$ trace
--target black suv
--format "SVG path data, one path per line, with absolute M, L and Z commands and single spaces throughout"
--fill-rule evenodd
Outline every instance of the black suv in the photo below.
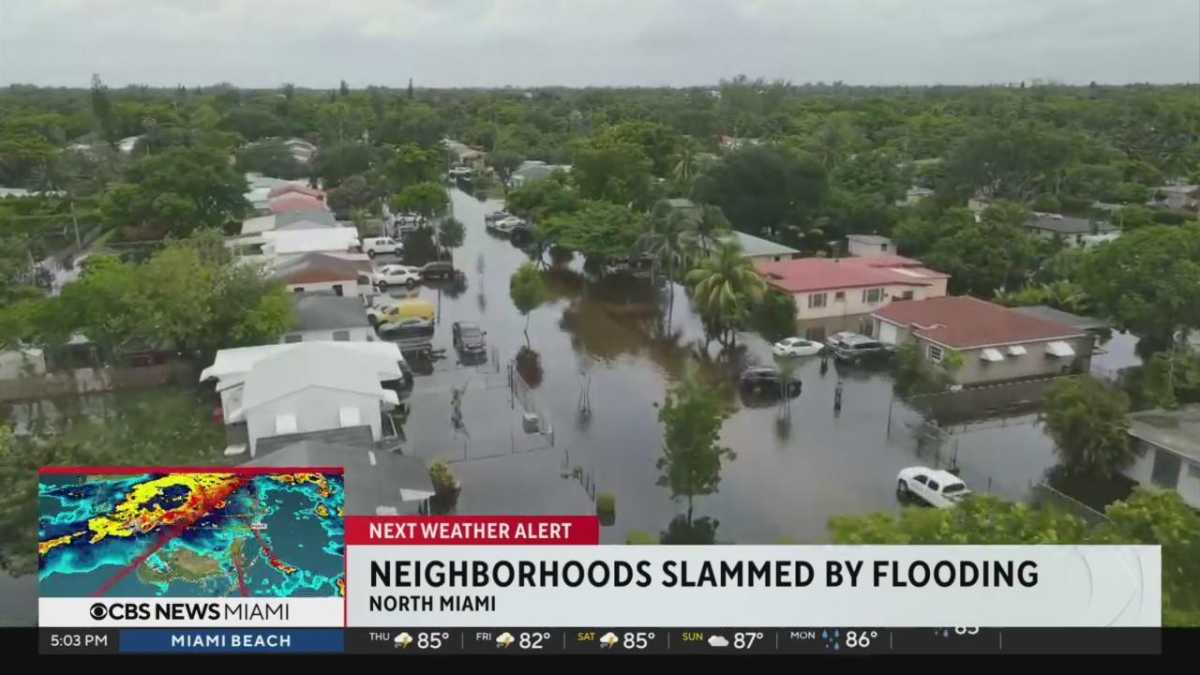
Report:
M 470 322 L 455 322 L 452 326 L 453 343 L 456 349 L 467 354 L 484 354 L 486 347 L 485 337 L 486 333 L 477 324 Z
M 784 375 L 779 369 L 770 367 L 753 367 L 744 371 L 739 378 L 739 384 L 744 393 L 751 393 L 769 394 L 778 397 L 783 391 Z M 787 384 L 787 398 L 793 398 L 799 396 L 802 389 L 802 384 L 800 380 L 793 377 Z
M 425 279 L 435 278 L 450 279 L 455 277 L 456 271 L 451 261 L 446 260 L 429 262 L 421 268 L 421 276 Z

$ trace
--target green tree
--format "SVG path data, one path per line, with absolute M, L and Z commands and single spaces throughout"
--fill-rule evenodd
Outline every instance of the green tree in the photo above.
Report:
M 742 250 L 736 242 L 729 241 L 723 243 L 709 256 L 701 261 L 685 278 L 692 291 L 694 301 L 701 315 L 715 331 L 715 337 L 723 347 L 733 347 L 736 343 L 737 330 L 744 325 L 754 304 L 759 301 L 765 289 L 765 284 L 750 262 L 742 256 Z
M 321 147 L 314 159 L 313 175 L 320 177 L 326 190 L 332 189 L 351 176 L 366 173 L 372 166 L 372 148 L 364 143 L 341 143 Z
M 375 136 L 379 142 L 397 146 L 411 143 L 426 148 L 432 147 L 440 142 L 447 129 L 446 117 L 430 106 L 423 103 L 406 103 L 402 108 L 386 116 L 381 123 Z
M 1083 266 L 1081 282 L 1097 306 L 1115 321 L 1119 328 L 1132 331 L 1141 337 L 1138 347 L 1143 356 L 1169 348 L 1179 332 L 1200 329 L 1200 223 L 1181 226 L 1151 226 L 1124 233 L 1121 237 L 1091 251 Z
M 410 185 L 392 197 L 390 205 L 395 212 L 417 213 L 424 221 L 444 214 L 450 206 L 449 199 L 443 186 L 434 182 L 426 182 Z
M 752 324 L 762 337 L 769 342 L 775 342 L 794 335 L 796 329 L 797 315 L 797 310 L 794 297 L 789 294 L 770 289 L 763 296 L 761 302 L 755 304 L 752 314 Z
M 440 175 L 443 167 L 443 161 L 440 153 L 436 150 L 423 148 L 414 144 L 408 144 L 395 148 L 383 169 L 389 190 L 399 192 L 412 185 L 436 181 Z
M 720 431 L 729 411 L 717 390 L 703 382 L 693 372 L 688 374 L 667 394 L 658 416 L 664 427 L 663 455 L 655 464 L 660 473 L 657 484 L 668 488 L 672 499 L 684 498 L 687 502 L 687 525 L 693 525 L 693 498 L 716 493 L 720 482 L 722 463 L 736 460 L 736 455 L 731 449 L 720 444 Z
M 526 341 L 526 347 L 530 348 L 528 328 L 530 314 L 546 300 L 547 294 L 546 286 L 541 273 L 533 263 L 525 263 L 510 277 L 510 295 L 515 307 L 525 318 L 524 334 Z
M 495 171 L 502 184 L 506 186 L 513 173 L 520 165 L 524 161 L 524 157 L 519 153 L 515 151 L 506 149 L 500 149 L 492 153 L 488 158 L 488 162 Z
M 220 128 L 236 133 L 249 142 L 270 137 L 284 135 L 285 127 L 281 119 L 265 107 L 254 105 L 244 105 L 235 108 L 227 112 L 219 124 Z
M 365 177 L 359 173 L 347 178 L 327 193 L 327 203 L 330 209 L 336 213 L 344 214 L 357 209 L 368 209 L 375 205 L 379 195 L 372 188 Z
M 95 119 L 101 138 L 111 145 L 115 143 L 118 139 L 111 101 L 108 95 L 108 88 L 104 84 L 98 74 L 93 74 L 92 79 L 90 98 L 92 113 Z
M 757 235 L 771 232 L 786 224 L 807 222 L 817 211 L 825 199 L 828 184 L 824 169 L 813 158 L 799 156 L 781 148 L 765 146 L 753 146 L 732 153 L 698 178 L 695 187 L 695 196 L 699 201 L 718 206 L 738 229 Z
M 585 142 L 577 142 L 573 149 L 572 177 L 583 197 L 594 200 L 604 200 L 623 205 L 631 205 L 642 208 L 648 207 L 651 194 L 651 175 L 653 164 L 639 145 L 609 137 L 598 137 Z
M 101 211 L 107 223 L 136 232 L 143 238 L 159 238 L 167 233 L 185 237 L 197 228 L 220 227 L 243 216 L 250 208 L 243 195 L 248 190 L 245 178 L 218 152 L 204 148 L 174 148 L 137 161 L 129 168 L 124 181 L 110 188 L 101 205 Z
M 1049 436 L 1054 440 L 1059 460 L 1068 473 L 1105 479 L 1109 479 L 1134 460 L 1133 451 L 1127 435 L 1129 404 L 1128 398 L 1122 391 L 1110 389 L 1090 376 L 1074 378 L 1061 378 L 1044 393 L 1042 418 Z
M 555 215 L 535 223 L 535 238 L 541 242 L 579 252 L 591 260 L 604 260 L 624 258 L 630 255 L 646 230 L 645 219 L 640 215 L 622 206 L 603 201 L 585 200 L 577 212 Z
M 465 235 L 465 228 L 462 222 L 454 218 L 448 218 L 439 224 L 437 233 L 439 245 L 445 249 L 450 251 L 463 245 Z
M 518 215 L 532 219 L 536 223 L 550 216 L 574 213 L 582 206 L 582 200 L 577 191 L 567 183 L 565 174 L 559 172 L 543 180 L 533 182 L 522 186 L 509 192 L 506 197 L 506 208 Z
M 288 146 L 281 141 L 267 141 L 246 146 L 237 153 L 236 165 L 238 170 L 244 172 L 256 172 L 268 176 L 291 180 L 301 178 L 307 175 L 307 167 L 296 159 Z

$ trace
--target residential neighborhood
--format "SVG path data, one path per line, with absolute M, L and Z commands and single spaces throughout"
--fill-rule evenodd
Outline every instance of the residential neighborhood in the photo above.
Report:
M 233 72 L 209 85 L 87 73 L 73 85 L 4 83 L 0 97 L 0 494 L 0 578 L 31 598 L 36 589 L 37 466 L 345 467 L 346 515 L 596 515 L 602 544 L 1158 544 L 1169 558 L 1189 559 L 1200 536 L 1200 104 L 1196 83 L 1071 83 L 978 77 L 975 85 L 862 83 L 753 78 L 705 71 L 674 84 L 609 85 L 600 66 L 560 86 L 479 86 L 456 70 L 423 83 L 419 59 L 397 60 L 389 80 L 352 69 L 328 79 L 283 63 L 277 85 Z M 1200 626 L 1195 563 L 1164 571 L 1165 621 Z M 515 60 L 488 59 L 507 73 Z

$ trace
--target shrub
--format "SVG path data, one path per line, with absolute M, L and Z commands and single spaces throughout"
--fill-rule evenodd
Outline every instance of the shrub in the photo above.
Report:
M 624 543 L 630 545 L 655 545 L 659 543 L 658 539 L 653 535 L 644 531 L 634 530 L 629 532 Z

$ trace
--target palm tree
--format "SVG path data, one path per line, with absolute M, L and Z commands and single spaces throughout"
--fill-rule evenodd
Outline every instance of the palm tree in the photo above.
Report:
M 716 330 L 718 341 L 726 348 L 736 345 L 736 330 L 748 315 L 752 304 L 760 299 L 766 285 L 748 260 L 743 257 L 741 247 L 735 242 L 727 241 L 719 244 L 712 254 L 703 260 L 686 277 L 686 281 L 692 288 L 695 300 L 700 312 Z
M 696 144 L 689 138 L 685 138 L 675 156 L 672 171 L 672 177 L 679 188 L 686 194 L 690 194 L 692 186 L 695 180 L 698 166 Z
M 666 268 L 669 292 L 666 333 L 669 333 L 673 319 L 675 271 L 686 264 L 686 235 L 691 228 L 691 224 L 685 213 L 674 210 L 659 211 L 651 220 L 648 232 L 640 237 L 635 247 L 635 251 L 652 259 L 652 273 L 656 273 L 660 265 Z
M 710 251 L 714 250 L 731 229 L 731 225 L 719 206 L 704 205 L 699 215 L 692 224 L 692 228 L 694 235 L 694 243 L 702 255 L 708 255 Z

